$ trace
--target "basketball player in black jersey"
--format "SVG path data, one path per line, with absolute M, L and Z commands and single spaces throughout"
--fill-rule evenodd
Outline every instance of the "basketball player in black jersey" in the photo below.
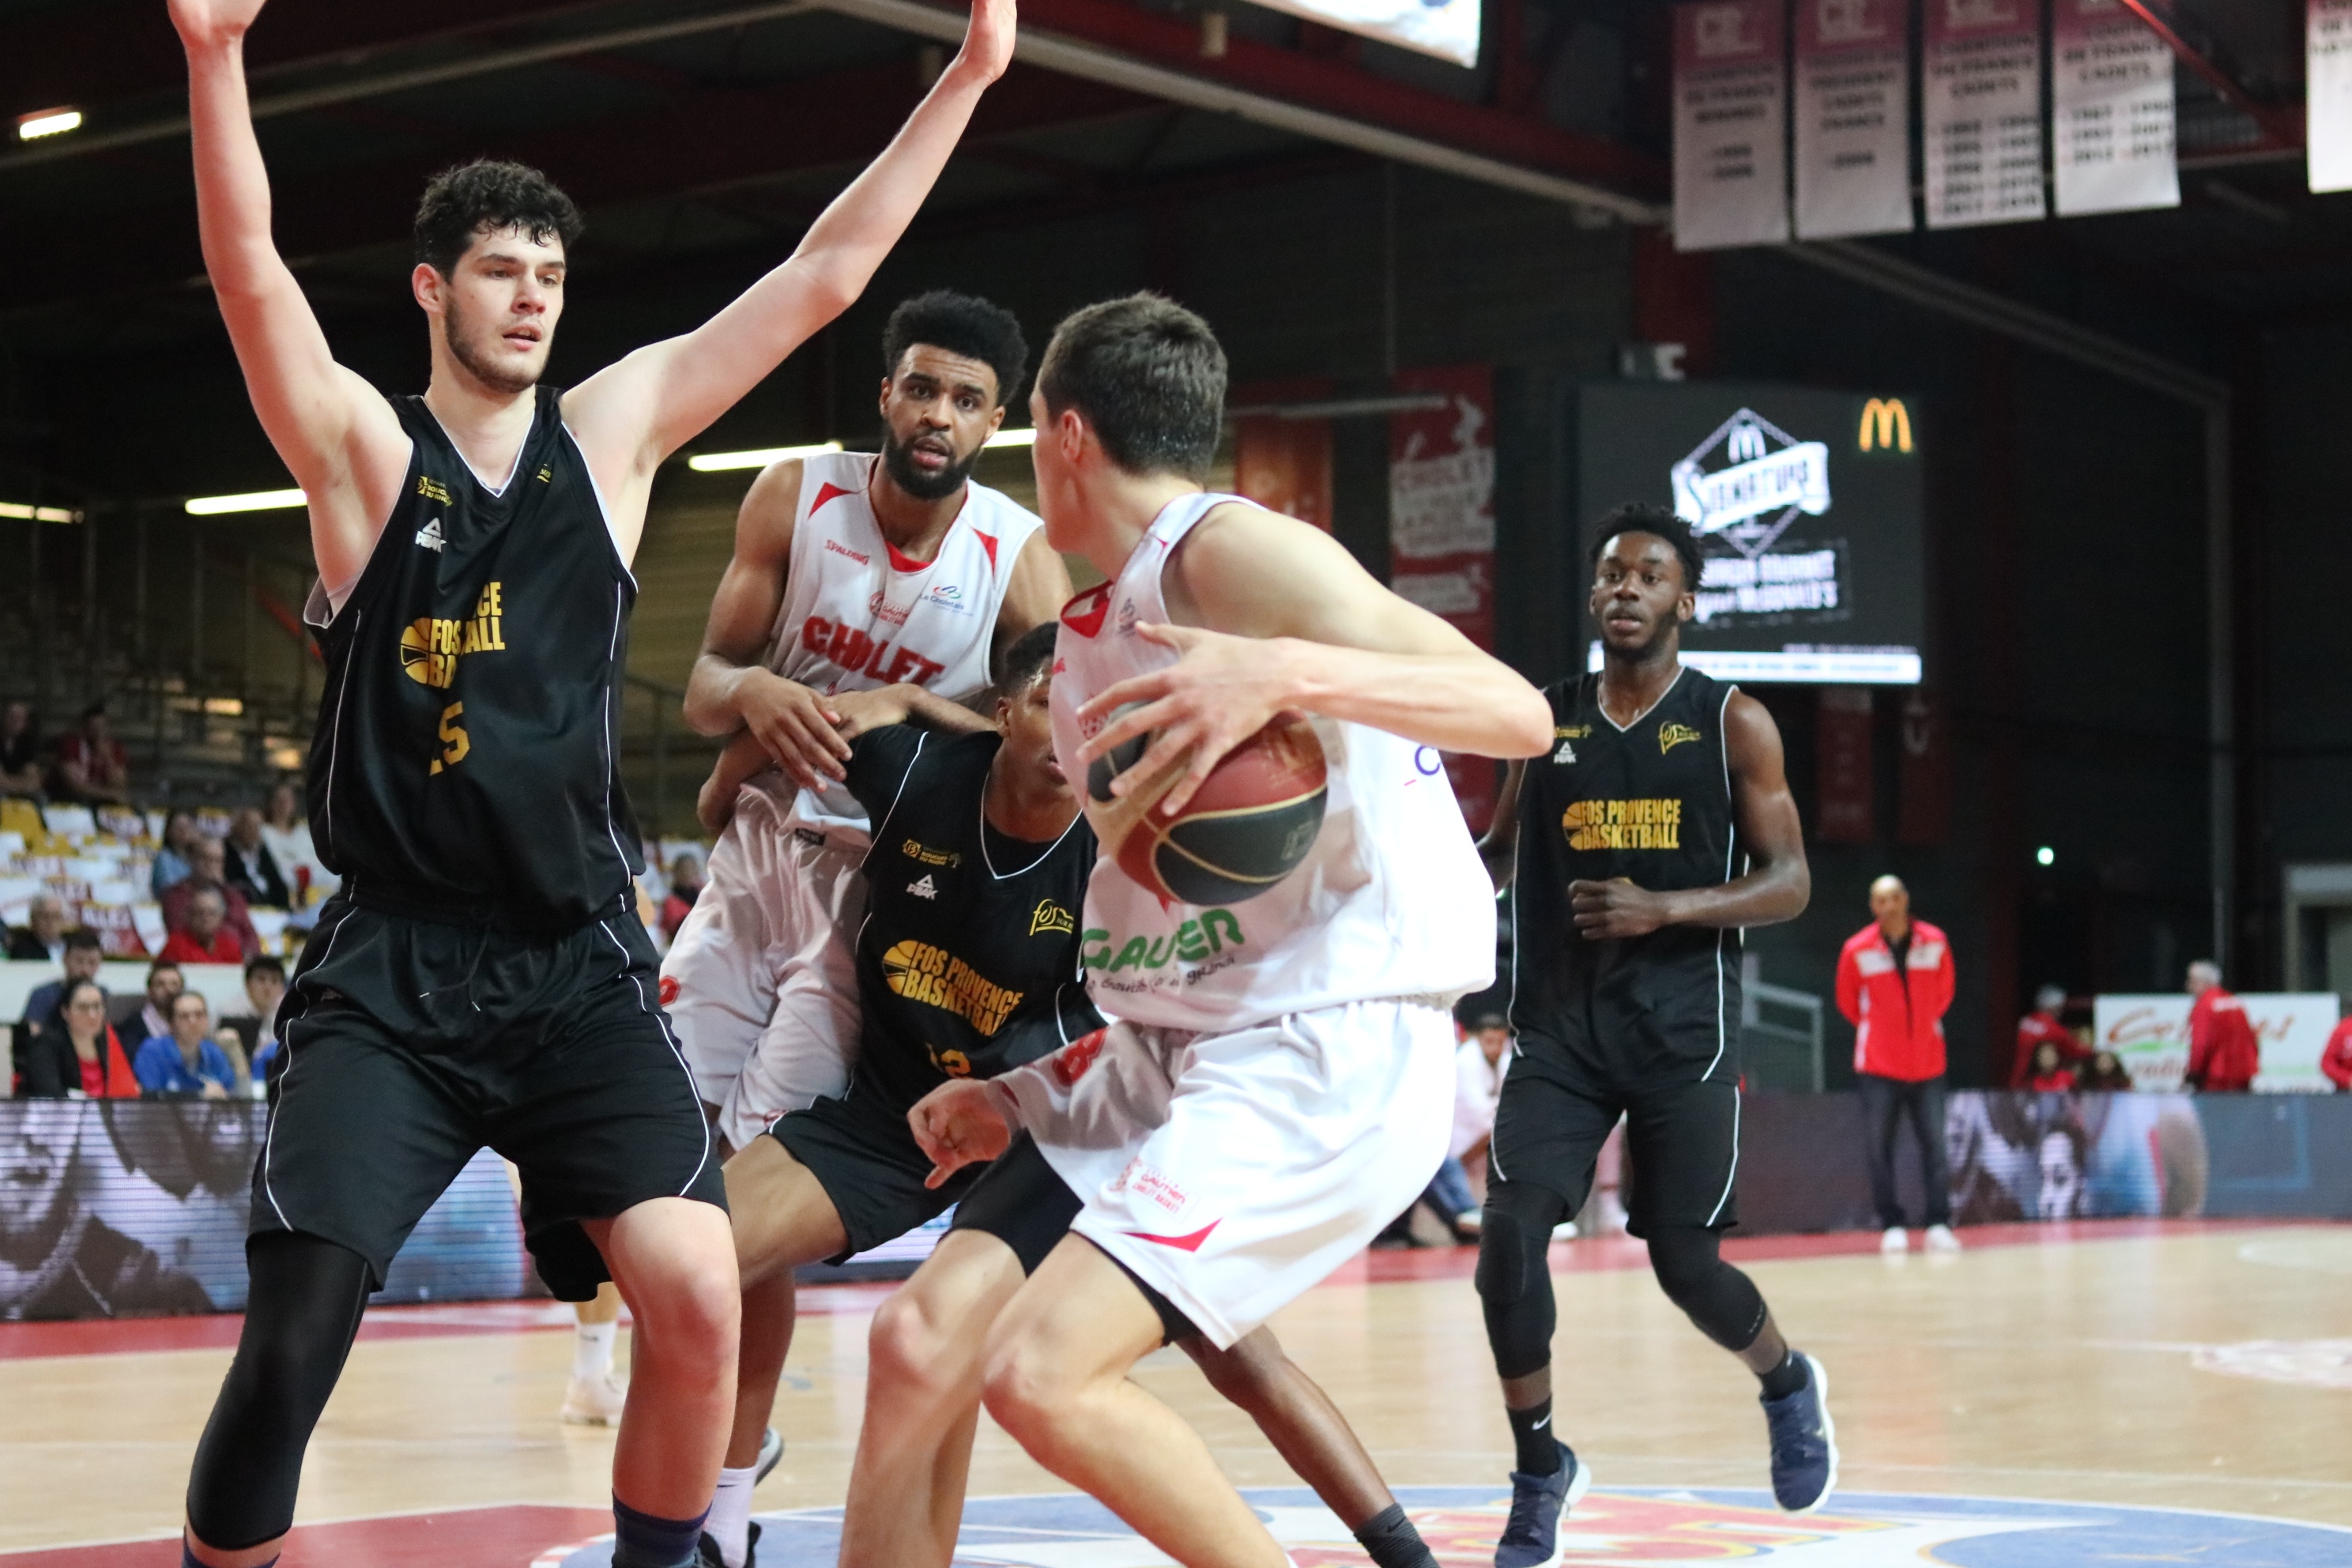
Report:
M 322 859 L 341 875 L 281 1012 L 287 1057 L 255 1183 L 250 1302 L 236 1355 L 194 1462 L 183 1556 L 210 1568 L 257 1568 L 275 1560 L 292 1519 L 303 1449 L 346 1356 L 367 1298 L 418 1217 L 481 1145 L 493 1146 L 520 1167 L 526 1237 L 556 1295 L 584 1300 L 609 1273 L 635 1310 L 635 1373 L 614 1458 L 616 1568 L 673 1568 L 694 1562 L 732 1403 L 738 1291 L 723 1191 L 692 1086 L 657 1006 L 656 961 L 629 898 L 640 852 L 612 753 L 636 551 L 655 469 L 857 296 L 918 208 L 1013 43 L 1013 0 L 976 0 L 964 46 L 892 144 L 813 225 L 792 257 L 695 332 L 640 349 L 565 393 L 538 384 L 561 312 L 577 210 L 536 171 L 484 162 L 434 180 L 417 217 L 413 292 L 427 317 L 433 374 L 423 398 L 391 400 L 340 364 L 271 236 L 270 194 L 247 103 L 241 46 L 263 0 L 169 0 L 189 60 L 192 137 L 205 261 L 264 430 L 306 494 L 321 583 L 310 604 L 330 672 L 310 762 L 310 816 Z
M 1545 1568 L 1559 1560 L 1558 1518 L 1589 1485 L 1591 1476 L 1554 1433 L 1549 1352 L 1556 1315 L 1547 1257 L 1553 1227 L 1582 1208 L 1601 1144 L 1623 1115 L 1633 1184 L 1630 1233 L 1645 1240 L 1660 1286 L 1709 1335 L 1760 1378 L 1777 1500 L 1792 1511 L 1818 1507 L 1834 1483 L 1836 1457 L 1820 1363 L 1790 1349 L 1752 1282 L 1719 1257 L 1719 1232 L 1736 1223 L 1740 930 L 1792 919 L 1809 901 L 1810 877 L 1776 725 L 1760 702 L 1679 662 L 1679 628 L 1693 616 L 1702 560 L 1686 523 L 1664 509 L 1633 504 L 1607 514 L 1595 531 L 1590 611 L 1601 630 L 1603 669 L 1551 686 L 1556 745 L 1549 755 L 1515 763 L 1484 849 L 1499 885 L 1515 884 L 1514 1056 L 1500 1092 L 1476 1280 L 1517 1452 L 1512 1511 L 1496 1556 L 1496 1568 Z

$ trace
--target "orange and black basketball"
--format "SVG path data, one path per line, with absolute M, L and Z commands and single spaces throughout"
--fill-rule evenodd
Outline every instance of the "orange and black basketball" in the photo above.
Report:
M 1123 799 L 1111 795 L 1111 782 L 1139 761 L 1152 741 L 1149 734 L 1131 739 L 1093 763 L 1088 770 L 1087 810 L 1099 842 L 1134 880 L 1171 902 L 1226 906 L 1265 892 L 1298 866 L 1311 850 L 1324 816 L 1328 792 L 1326 757 L 1312 725 L 1303 714 L 1284 711 L 1226 754 L 1181 810 L 1171 816 L 1161 809 L 1160 800 L 1181 772 L 1181 763 Z

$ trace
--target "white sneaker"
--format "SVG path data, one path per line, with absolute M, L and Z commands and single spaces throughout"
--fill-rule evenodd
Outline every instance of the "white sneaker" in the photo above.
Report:
M 625 1402 L 626 1385 L 609 1376 L 595 1380 L 570 1379 L 560 1415 L 566 1424 L 591 1426 L 618 1426 Z
M 1554 1227 L 1551 1234 L 1552 1241 L 1557 1242 L 1575 1239 L 1579 1234 L 1579 1228 L 1575 1221 L 1570 1220 L 1560 1223 Z
M 1907 1236 L 1904 1227 L 1898 1226 L 1886 1228 L 1882 1237 L 1881 1249 L 1883 1253 L 1890 1255 L 1907 1253 L 1909 1246 Z
M 1926 1229 L 1924 1242 L 1925 1249 L 1930 1252 L 1946 1253 L 1957 1253 L 1962 1250 L 1962 1244 L 1948 1225 L 1934 1225 Z

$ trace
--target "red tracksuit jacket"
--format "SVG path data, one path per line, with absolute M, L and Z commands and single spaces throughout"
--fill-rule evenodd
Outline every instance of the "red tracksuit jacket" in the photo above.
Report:
M 2218 984 L 2199 994 L 2192 1006 L 2189 1022 L 2190 1050 L 2186 1077 L 2189 1083 L 2204 1092 L 2242 1092 L 2249 1089 L 2260 1066 L 2259 1045 L 2242 1000 Z
M 1948 1060 L 1941 1020 L 1954 995 L 1955 972 L 1947 936 L 1931 923 L 1914 919 L 1906 965 L 1898 972 L 1893 952 L 1874 921 L 1847 940 L 1840 955 L 1836 983 L 1837 1006 L 1856 1029 L 1854 1062 L 1856 1072 L 1906 1081 L 1921 1081 L 1945 1073 Z

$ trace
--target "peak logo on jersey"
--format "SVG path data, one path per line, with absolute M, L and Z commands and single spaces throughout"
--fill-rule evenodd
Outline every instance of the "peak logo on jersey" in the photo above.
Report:
M 1063 624 L 1082 636 L 1090 639 L 1098 636 L 1108 613 L 1114 583 L 1105 583 L 1078 594 L 1065 605 L 1061 616 Z
M 902 844 L 901 850 L 905 856 L 923 865 L 954 868 L 960 867 L 961 857 L 959 851 L 935 849 L 910 837 Z
M 1076 929 L 1072 912 L 1049 898 L 1041 901 L 1034 912 L 1029 934 L 1034 936 L 1043 933 L 1073 933 Z
M 1678 850 L 1684 803 L 1678 798 L 1649 798 L 1645 799 L 1591 799 L 1570 803 L 1562 816 L 1562 825 L 1570 849 L 1581 851 L 1610 850 Z
M 1066 1089 L 1074 1086 L 1098 1057 L 1106 1039 L 1108 1029 L 1098 1028 L 1063 1047 L 1048 1059 L 1048 1069 L 1058 1085 Z
M 841 555 L 862 566 L 870 564 L 870 555 L 849 548 L 828 536 L 824 542 L 824 550 L 829 552 Z M 831 490 L 834 495 L 847 493 L 837 490 Z
M 430 521 L 415 533 L 414 540 L 415 545 L 438 552 L 443 552 L 445 543 L 441 520 L 436 518 Z
M 1705 737 L 1695 728 L 1678 723 L 1668 723 L 1661 726 L 1659 732 L 1660 752 L 1663 755 L 1682 743 L 1701 742 Z
M 419 474 L 416 492 L 420 497 L 446 505 L 450 503 L 450 493 L 446 487 L 428 475 Z
M 895 943 L 882 956 L 886 986 L 896 994 L 940 1008 L 965 1019 L 983 1037 L 993 1037 L 1019 1004 L 1024 993 L 1008 990 L 987 980 L 960 959 L 931 944 L 910 939 Z
M 864 630 L 812 615 L 803 625 L 801 640 L 803 648 L 824 658 L 848 673 L 863 672 L 887 685 L 905 681 L 926 686 L 944 670 L 945 666 L 884 639 L 877 639 Z
M 1158 970 L 1172 960 L 1200 962 L 1221 952 L 1226 945 L 1244 946 L 1246 941 L 1238 921 L 1228 909 L 1205 909 L 1199 918 L 1184 921 L 1174 932 L 1148 940 L 1139 934 L 1115 946 L 1109 931 L 1090 928 L 1082 937 L 1082 961 L 1090 971 L 1110 974 L 1128 968 Z
M 470 653 L 504 650 L 502 633 L 502 583 L 493 580 L 483 588 L 472 618 L 420 617 L 401 630 L 400 655 L 404 672 L 419 683 L 438 689 L 453 685 L 460 658 Z
M 1570 742 L 1563 739 L 1550 760 L 1555 763 L 1572 763 L 1579 760 Z
M 927 873 L 918 880 L 908 885 L 906 890 L 909 895 L 929 900 L 937 900 L 938 890 L 930 875 Z

